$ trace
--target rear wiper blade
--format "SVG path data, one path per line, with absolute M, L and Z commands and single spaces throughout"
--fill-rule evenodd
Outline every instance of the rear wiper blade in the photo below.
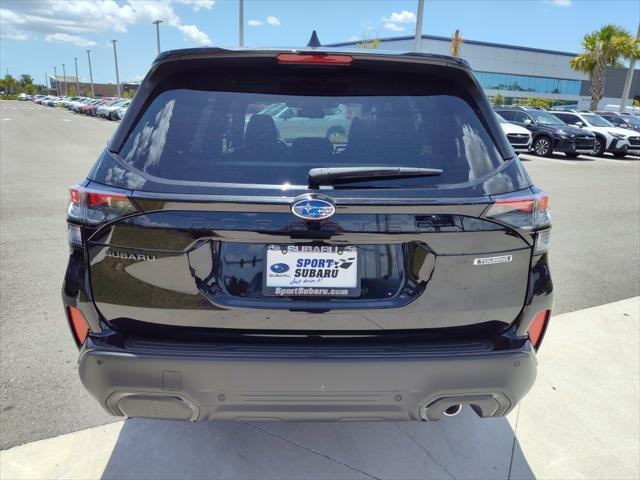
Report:
M 370 166 L 368 167 L 338 167 L 316 168 L 311 169 L 308 173 L 308 179 L 310 187 L 322 185 L 328 185 L 342 181 L 365 181 L 383 179 L 391 179 L 430 176 L 437 176 L 443 173 L 442 169 L 411 167 L 380 167 Z

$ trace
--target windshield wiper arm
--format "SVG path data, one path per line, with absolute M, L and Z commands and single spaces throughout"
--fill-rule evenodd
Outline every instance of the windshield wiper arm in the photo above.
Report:
M 397 178 L 426 177 L 430 177 L 436 175 L 442 175 L 442 170 L 438 168 L 398 167 L 329 167 L 325 168 L 312 168 L 309 172 L 309 186 L 314 187 L 320 185 L 330 185 L 335 183 L 353 180 L 373 180 Z
M 365 181 L 383 179 L 392 179 L 431 176 L 437 176 L 443 173 L 442 169 L 411 167 L 381 167 L 369 166 L 367 167 L 338 167 L 316 168 L 311 169 L 308 173 L 308 179 L 310 187 L 322 185 L 328 185 L 342 181 Z

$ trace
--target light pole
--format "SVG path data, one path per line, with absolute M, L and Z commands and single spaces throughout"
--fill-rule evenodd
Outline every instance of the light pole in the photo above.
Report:
M 635 59 L 632 58 L 630 61 L 629 68 L 627 72 L 620 105 L 620 113 L 624 112 L 628 98 L 631 86 L 634 71 L 635 63 Z M 640 23 L 638 29 L 636 38 L 640 40 Z
M 243 9 L 244 2 L 243 0 L 239 0 L 239 45 L 240 47 L 244 47 L 244 7 Z
M 418 0 L 418 5 L 416 21 L 415 36 L 415 51 L 419 52 L 422 48 L 421 44 L 422 36 L 423 13 L 424 11 L 424 0 Z
M 67 86 L 66 75 L 65 64 L 62 64 L 63 72 L 63 79 L 64 85 L 63 83 L 64 89 L 64 95 L 67 96 Z
M 91 96 L 95 98 L 95 94 L 93 81 L 91 63 L 90 54 L 90 50 L 86 50 L 87 55 L 88 59 L 89 70 L 90 76 L 91 92 Z
M 60 96 L 59 84 L 57 74 L 57 67 L 54 66 L 54 75 L 56 91 L 56 95 L 59 96 Z
M 80 87 L 78 73 L 77 57 L 74 57 L 75 66 L 76 80 L 76 90 L 78 97 L 80 94 Z
M 119 79 L 118 64 L 117 56 L 116 45 L 117 40 L 112 40 L 113 48 L 114 52 L 115 70 L 116 74 L 117 92 L 117 96 L 119 97 L 121 96 L 121 92 Z
M 159 55 L 161 51 L 160 42 L 160 35 L 159 24 L 162 23 L 162 20 L 157 20 L 153 22 L 152 23 L 157 26 L 156 27 L 157 47 L 157 54 Z

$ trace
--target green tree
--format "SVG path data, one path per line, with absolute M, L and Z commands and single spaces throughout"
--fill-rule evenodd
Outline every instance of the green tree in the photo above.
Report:
M 68 89 L 68 96 L 73 97 L 77 96 L 78 94 L 78 93 L 75 86 L 70 86 Z
M 376 39 L 370 39 L 364 38 L 360 43 L 356 44 L 357 49 L 358 48 L 367 49 L 375 49 L 379 48 L 380 44 L 381 43 L 379 39 L 375 38 Z
M 493 97 L 493 102 L 492 102 L 494 106 L 500 106 L 504 104 L 504 96 L 499 93 Z
M 550 98 L 548 99 L 537 97 L 533 97 L 531 98 L 527 98 L 520 101 L 519 105 L 532 107 L 537 108 L 549 109 L 551 104 Z
M 623 28 L 608 23 L 596 31 L 585 35 L 582 43 L 584 52 L 571 59 L 570 64 L 571 68 L 588 74 L 591 80 L 591 95 L 590 110 L 597 110 L 598 104 L 603 97 L 608 66 L 622 66 L 622 59 L 640 59 L 640 41 Z
M 19 79 L 18 82 L 19 86 L 23 88 L 27 87 L 29 85 L 33 85 L 33 78 L 28 74 L 21 74 Z
M 633 102 L 632 106 L 635 107 L 640 107 L 640 99 L 634 99 Z
M 17 83 L 14 77 L 13 78 L 10 74 L 6 74 L 4 78 L 0 81 L 1 87 L 1 89 L 5 91 L 7 95 L 8 94 L 12 94 L 16 93 L 16 87 Z

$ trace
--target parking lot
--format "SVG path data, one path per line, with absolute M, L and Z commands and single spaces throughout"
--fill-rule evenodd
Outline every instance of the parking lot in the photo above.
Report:
M 67 254 L 65 214 L 69 186 L 83 179 L 117 123 L 23 102 L 0 102 L 1 241 L 0 386 L 3 478 L 37 476 L 93 477 L 203 478 L 639 478 L 639 302 L 640 277 L 640 157 L 580 157 L 570 160 L 560 154 L 546 159 L 526 154 L 520 156 L 536 184 L 552 195 L 553 233 L 551 259 L 555 286 L 555 316 L 539 357 L 541 366 L 535 388 L 506 419 L 479 420 L 468 408 L 459 416 L 431 424 L 311 424 L 227 423 L 193 424 L 137 420 L 121 422 L 107 415 L 83 389 L 76 374 L 76 351 L 67 328 L 59 295 Z M 92 428 L 80 433 L 14 449 L 10 447 Z M 44 460 L 26 468 L 19 460 L 24 453 Z M 72 457 L 61 453 L 74 448 Z M 146 462 L 138 461 L 144 451 Z

